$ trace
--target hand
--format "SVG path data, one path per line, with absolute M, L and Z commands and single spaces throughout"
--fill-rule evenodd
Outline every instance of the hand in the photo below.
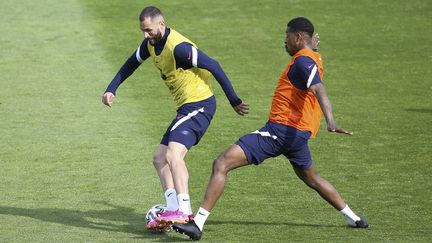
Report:
M 243 103 L 242 101 L 242 103 L 232 108 L 236 111 L 236 113 L 242 116 L 244 116 L 244 115 L 249 113 L 249 105 L 247 103 Z
M 345 130 L 346 129 L 335 127 L 337 126 L 329 127 L 328 125 L 327 130 L 330 132 L 332 132 L 344 134 L 352 136 L 353 134 L 353 132 Z
M 316 33 L 312 38 L 312 49 L 317 50 L 318 48 L 318 46 L 320 42 L 320 37 L 318 33 Z
M 113 100 L 115 96 L 114 94 L 110 92 L 107 92 L 103 94 L 102 99 L 102 103 L 110 107 L 112 107 L 113 101 Z

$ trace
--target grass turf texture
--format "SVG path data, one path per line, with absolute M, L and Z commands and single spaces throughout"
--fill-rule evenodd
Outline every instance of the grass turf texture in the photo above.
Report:
M 173 233 L 163 235 L 151 234 L 145 230 L 144 217 L 147 208 L 164 201 L 156 173 L 151 163 L 152 154 L 174 114 L 175 107 L 150 60 L 143 64 L 128 81 L 121 86 L 113 108 L 109 109 L 100 104 L 100 95 L 123 62 L 143 39 L 138 27 L 137 16 L 144 5 L 157 5 L 164 11 L 168 25 L 193 40 L 205 52 L 220 61 L 240 96 L 251 105 L 251 115 L 241 118 L 233 112 L 217 83 L 213 82 L 218 102 L 218 111 L 207 133 L 197 147 L 193 148 L 186 158 L 190 173 L 190 190 L 195 211 L 202 199 L 213 159 L 240 136 L 261 126 L 265 123 L 277 78 L 289 59 L 283 48 L 284 32 L 287 21 L 295 16 L 308 16 L 321 36 L 320 51 L 324 57 L 326 72 L 325 81 L 338 123 L 343 127 L 354 131 L 353 137 L 330 134 L 322 128 L 317 138 L 309 141 L 316 165 L 322 176 L 332 182 L 354 210 L 368 218 L 371 226 L 368 230 L 355 230 L 347 228 L 342 217 L 316 194 L 298 180 L 283 157 L 269 160 L 259 167 L 252 166 L 231 172 L 226 191 L 209 218 L 203 237 L 204 241 L 257 242 L 269 241 L 414 242 L 427 242 L 432 238 L 431 215 L 431 154 L 432 86 L 431 5 L 427 0 L 403 1 L 205 1 L 172 1 L 160 3 L 156 1 L 42 1 L 4 0 L 0 9 L 0 74 L 0 242 L 109 242 L 185 241 L 186 237 Z

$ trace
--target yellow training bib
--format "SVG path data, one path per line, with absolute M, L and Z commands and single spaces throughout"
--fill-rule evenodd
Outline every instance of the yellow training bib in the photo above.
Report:
M 148 43 L 148 49 L 151 56 L 156 67 L 160 70 L 161 76 L 171 93 L 175 103 L 179 107 L 184 104 L 204 100 L 212 96 L 214 94 L 211 90 L 211 76 L 209 71 L 196 67 L 185 70 L 181 68 L 176 69 L 176 63 L 174 55 L 174 48 L 179 44 L 183 42 L 191 43 L 196 49 L 196 45 L 188 39 L 171 28 L 165 45 L 160 55 L 156 55 L 154 46 L 153 46 Z

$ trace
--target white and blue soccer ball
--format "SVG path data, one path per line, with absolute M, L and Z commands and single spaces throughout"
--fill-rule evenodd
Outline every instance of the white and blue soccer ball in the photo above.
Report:
M 145 215 L 146 223 L 147 225 L 151 220 L 156 218 L 162 215 L 162 213 L 164 213 L 167 207 L 161 204 L 158 204 L 153 206 L 147 211 L 146 217 Z

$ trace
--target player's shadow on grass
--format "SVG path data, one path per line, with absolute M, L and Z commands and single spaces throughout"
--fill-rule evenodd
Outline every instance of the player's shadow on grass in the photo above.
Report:
M 104 202 L 97 202 L 99 203 L 112 208 L 105 210 L 94 210 L 82 211 L 70 209 L 48 208 L 24 208 L 5 206 L 0 206 L 0 215 L 7 215 L 28 217 L 47 222 L 61 224 L 69 226 L 92 229 L 133 234 L 131 238 L 159 240 L 162 242 L 185 241 L 186 239 L 175 233 L 165 234 L 152 233 L 145 229 L 145 215 L 136 213 L 134 209 L 115 205 Z
M 432 113 L 432 109 L 422 108 L 409 108 L 404 110 L 411 112 L 426 113 Z
M 236 225 L 246 225 L 255 226 L 259 225 L 266 226 L 273 226 L 277 225 L 280 226 L 301 227 L 322 227 L 335 228 L 346 227 L 344 226 L 337 225 L 321 224 L 302 223 L 286 222 L 279 222 L 281 221 L 275 222 L 268 222 L 248 221 L 238 221 L 234 220 L 222 221 L 214 221 L 210 220 L 205 224 L 208 225 L 231 224 Z

